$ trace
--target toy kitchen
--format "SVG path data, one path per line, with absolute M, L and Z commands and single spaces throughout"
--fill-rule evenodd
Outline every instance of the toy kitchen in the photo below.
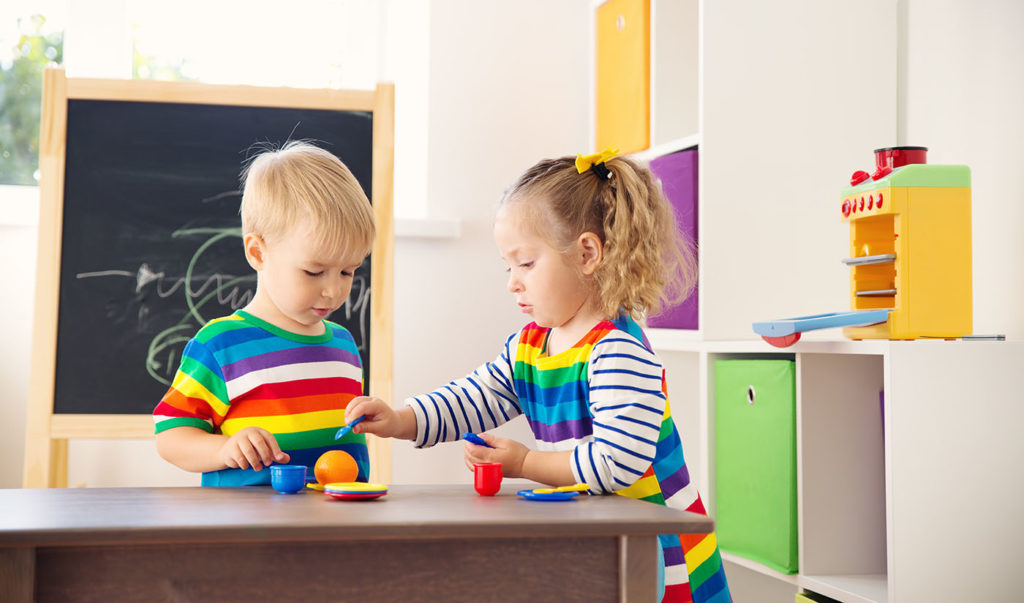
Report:
M 904 146 L 876 149 L 874 173 L 859 170 L 853 173 L 848 186 L 842 189 L 839 207 L 841 219 L 850 225 L 850 256 L 841 262 L 850 268 L 850 311 L 753 323 L 753 330 L 774 347 L 786 347 L 798 341 L 803 331 L 840 327 L 847 338 L 904 340 L 928 338 L 956 339 L 972 333 L 972 256 L 970 170 L 967 166 L 926 164 L 927 147 Z

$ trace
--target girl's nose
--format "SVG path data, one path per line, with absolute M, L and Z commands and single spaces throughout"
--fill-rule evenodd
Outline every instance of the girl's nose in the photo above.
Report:
M 510 274 L 507 284 L 507 287 L 510 292 L 514 293 L 521 290 L 521 283 L 514 275 Z

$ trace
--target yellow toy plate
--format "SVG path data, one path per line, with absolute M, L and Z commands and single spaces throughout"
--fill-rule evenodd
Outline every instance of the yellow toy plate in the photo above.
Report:
M 325 484 L 323 487 L 326 492 L 355 494 L 385 492 L 387 491 L 387 486 L 383 484 L 356 482 L 337 482 Z
M 539 494 L 546 494 L 564 492 L 582 492 L 587 491 L 590 489 L 589 485 L 582 483 L 554 488 L 537 488 L 532 491 Z

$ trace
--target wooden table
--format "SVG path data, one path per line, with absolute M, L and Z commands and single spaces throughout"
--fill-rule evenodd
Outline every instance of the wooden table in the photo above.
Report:
M 470 486 L 393 486 L 383 498 L 367 501 L 338 501 L 311 490 L 293 495 L 278 494 L 269 488 L 128 488 L 0 490 L 0 601 L 69 600 L 224 601 L 228 600 L 441 601 L 654 601 L 657 533 L 707 533 L 713 529 L 712 519 L 618 496 L 582 496 L 565 503 L 522 500 L 508 484 L 494 497 L 479 497 Z

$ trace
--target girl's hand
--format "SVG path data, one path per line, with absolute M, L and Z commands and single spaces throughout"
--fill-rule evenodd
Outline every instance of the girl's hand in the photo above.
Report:
M 273 434 L 264 429 L 256 427 L 246 427 L 233 435 L 222 445 L 218 453 L 219 460 L 229 468 L 247 469 L 251 466 L 254 471 L 259 471 L 265 466 L 269 466 L 274 463 L 286 463 L 290 460 L 290 456 L 281 450 Z
M 467 468 L 473 472 L 473 463 L 492 462 L 498 462 L 502 464 L 502 473 L 504 477 L 516 478 L 523 477 L 523 465 L 527 455 L 530 451 L 525 445 L 513 440 L 498 437 L 488 433 L 480 433 L 479 436 L 493 448 L 489 448 L 473 444 L 467 441 L 464 444 L 464 458 Z
M 413 439 L 416 434 L 416 424 L 412 410 L 407 407 L 397 411 L 392 408 L 390 404 L 376 397 L 360 396 L 350 401 L 345 410 L 346 421 L 350 424 L 361 416 L 367 417 L 362 422 L 352 428 L 352 433 L 367 433 L 383 437 L 393 437 L 405 439 Z

